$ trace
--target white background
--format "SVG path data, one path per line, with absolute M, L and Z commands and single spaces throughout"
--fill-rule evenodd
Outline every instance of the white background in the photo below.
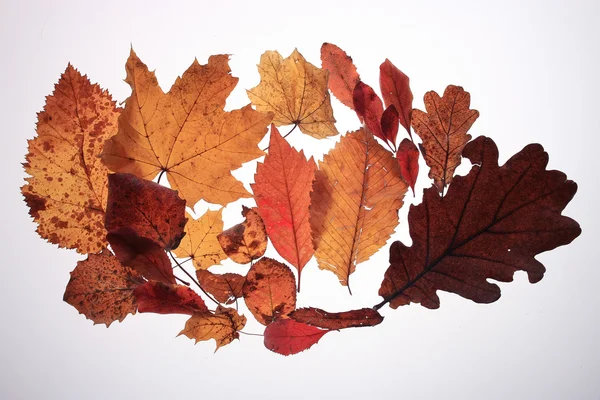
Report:
M 4 179 L 1 200 L 2 286 L 0 293 L 0 399 L 240 398 L 251 399 L 354 398 L 556 398 L 592 399 L 600 397 L 600 369 L 597 244 L 599 236 L 597 151 L 599 130 L 599 5 L 594 1 L 483 2 L 479 1 L 337 1 L 222 1 L 159 2 L 3 1 L 0 6 L 1 160 Z M 379 64 L 388 58 L 410 76 L 416 108 L 423 108 L 422 97 L 427 90 L 442 92 L 447 84 L 459 84 L 472 94 L 472 106 L 481 113 L 470 134 L 491 136 L 500 147 L 501 163 L 531 141 L 542 143 L 550 155 L 550 169 L 560 169 L 579 184 L 579 191 L 564 213 L 580 222 L 584 233 L 570 245 L 537 257 L 549 270 L 542 282 L 530 286 L 524 273 L 517 273 L 513 283 L 502 284 L 502 298 L 492 305 L 478 305 L 452 294 L 441 293 L 441 309 L 431 311 L 415 304 L 395 311 L 384 307 L 385 320 L 379 327 L 331 332 L 309 351 L 287 358 L 265 350 L 259 337 L 246 336 L 213 354 L 214 341 L 197 344 L 176 334 L 182 329 L 186 316 L 134 315 L 109 328 L 94 325 L 61 299 L 70 273 L 81 256 L 40 240 L 20 194 L 27 140 L 34 135 L 36 116 L 69 61 L 122 102 L 130 94 L 123 68 L 131 46 L 156 74 L 165 92 L 196 56 L 204 64 L 210 54 L 230 53 L 233 74 L 241 79 L 227 106 L 234 109 L 249 103 L 244 90 L 258 84 L 256 65 L 264 50 L 279 50 L 285 57 L 296 47 L 311 62 L 319 66 L 319 48 L 324 41 L 337 44 L 352 56 L 364 81 L 377 88 Z M 314 261 L 305 268 L 299 304 L 319 306 L 333 311 L 373 305 L 378 301 L 377 290 L 387 264 L 388 246 L 359 268 L 352 278 L 354 296 L 350 297 L 331 273 L 318 270 Z M 323 154 L 338 138 L 316 142 L 297 131 L 289 137 L 294 145 L 311 149 L 310 154 Z M 354 114 L 334 100 L 338 129 L 343 132 L 359 127 Z M 227 207 L 226 226 L 238 222 L 239 202 Z M 249 184 L 255 163 L 237 174 Z M 409 241 L 405 222 L 395 237 Z M 250 322 L 245 331 L 260 332 L 261 326 Z M 428 182 L 423 171 L 419 191 Z M 400 213 L 405 219 L 408 203 Z

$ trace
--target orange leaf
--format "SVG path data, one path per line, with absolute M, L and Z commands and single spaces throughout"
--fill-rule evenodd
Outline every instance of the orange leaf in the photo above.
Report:
M 245 222 L 236 225 L 224 231 L 217 236 L 218 241 L 226 255 L 235 262 L 241 264 L 245 264 L 250 262 L 263 256 L 267 247 L 267 237 L 265 225 L 255 208 L 251 209 L 243 206 L 242 215 L 246 218 Z
M 249 269 L 243 289 L 244 299 L 249 310 L 261 324 L 268 325 L 276 319 L 280 317 L 285 316 L 295 309 L 296 305 L 296 291 L 295 278 L 291 270 L 284 264 L 269 258 L 262 258 Z
M 53 94 L 47 97 L 44 110 L 38 114 L 37 136 L 28 142 L 28 152 L 24 166 L 26 173 L 30 175 L 21 190 L 30 209 L 30 214 L 39 225 L 37 231 L 41 237 L 62 247 L 73 249 L 80 253 L 96 253 L 106 246 L 104 223 L 107 195 L 107 170 L 98 157 L 106 140 L 117 133 L 117 119 L 120 113 L 108 92 L 93 84 L 69 64 L 56 86 Z
M 219 264 L 222 260 L 227 258 L 220 245 L 217 236 L 223 231 L 222 208 L 217 211 L 213 211 L 209 210 L 197 220 L 189 217 L 185 229 L 185 235 L 181 241 L 177 249 L 173 251 L 176 256 L 180 258 L 191 257 L 197 270 L 206 269 L 214 265 Z
M 298 290 L 300 290 L 300 279 L 302 269 L 314 254 L 309 217 L 310 196 L 316 165 L 312 157 L 307 161 L 302 150 L 298 152 L 285 141 L 274 126 L 272 125 L 269 152 L 263 163 L 258 164 L 255 176 L 255 183 L 251 185 L 258 207 L 258 211 L 264 221 L 268 235 L 278 253 L 298 270 Z
M 126 82 L 132 87 L 132 93 L 119 120 L 119 133 L 107 143 L 102 156 L 103 161 L 112 171 L 132 173 L 139 177 L 151 180 L 160 172 L 166 172 L 171 187 L 179 192 L 191 208 L 200 199 L 224 205 L 242 197 L 251 197 L 243 185 L 232 176 L 231 172 L 243 164 L 264 154 L 257 146 L 267 131 L 272 116 L 254 110 L 249 106 L 229 112 L 223 110 L 227 98 L 239 80 L 231 76 L 227 55 L 211 56 L 207 65 L 201 65 L 195 60 L 182 77 L 178 78 L 167 95 L 161 90 L 155 76 L 132 50 L 126 65 L 127 75 Z
M 265 328 L 264 339 L 264 343 L 265 347 L 272 351 L 286 356 L 298 353 L 308 349 L 318 342 L 329 330 L 324 330 L 302 323 L 289 319 L 282 319 L 274 322 Z
M 178 335 L 184 335 L 191 339 L 194 339 L 196 343 L 207 340 L 214 339 L 216 343 L 216 347 L 215 351 L 221 347 L 230 343 L 235 339 L 239 338 L 239 331 L 246 325 L 246 317 L 237 313 L 235 309 L 218 306 L 217 310 L 213 313 L 209 312 L 200 312 L 194 313 L 190 319 L 186 322 L 185 327 Z
M 148 282 L 137 287 L 133 293 L 136 298 L 138 305 L 138 312 L 143 313 L 148 312 L 162 314 L 187 314 L 192 315 L 196 312 L 204 312 L 209 311 L 201 297 L 194 291 L 188 287 L 180 285 L 172 285 L 159 282 Z
M 327 88 L 327 71 L 320 69 L 305 60 L 305 58 L 295 49 L 292 54 L 285 59 L 276 51 L 267 51 L 262 55 L 258 67 L 261 79 L 259 85 L 247 91 L 249 98 L 258 111 L 274 112 L 273 122 L 276 126 L 289 125 L 297 125 L 303 133 L 319 139 L 338 134 L 330 102 L 329 92 Z
M 398 112 L 400 124 L 407 130 L 408 134 L 412 137 L 410 132 L 411 118 L 413 95 L 409 85 L 409 77 L 396 67 L 387 58 L 380 66 L 380 86 L 383 98 L 387 108 L 393 104 Z
M 407 186 L 402 179 L 398 164 L 390 152 L 386 150 L 362 129 L 343 136 L 340 142 L 326 155 L 317 172 L 312 194 L 311 223 L 319 268 L 331 271 L 337 275 L 341 284 L 347 286 L 349 277 L 354 271 L 357 264 L 367 260 L 385 244 L 398 224 L 398 211 L 402 205 Z
M 385 141 L 386 139 L 382 131 L 381 125 L 381 121 L 383 113 L 383 105 L 381 100 L 371 87 L 363 82 L 359 82 L 356 86 L 353 92 L 354 109 L 361 120 L 372 134 Z
M 420 147 L 426 162 L 430 168 L 429 177 L 433 179 L 440 193 L 444 193 L 444 187 L 451 183 L 455 168 L 461 163 L 461 154 L 464 147 L 471 138 L 467 132 L 479 115 L 479 111 L 469 109 L 470 103 L 470 95 L 462 87 L 450 85 L 446 89 L 442 98 L 434 91 L 427 92 L 424 97 L 426 113 L 416 109 L 412 113 L 412 127 L 422 140 Z
M 207 292 L 214 296 L 217 301 L 221 303 L 230 304 L 234 302 L 237 298 L 243 297 L 243 288 L 246 278 L 241 275 L 233 273 L 218 274 L 214 274 L 207 270 L 196 270 L 196 274 L 201 287 Z
M 418 178 L 419 166 L 418 162 L 419 158 L 419 151 L 413 142 L 409 139 L 405 139 L 401 142 L 396 155 L 400 168 L 403 179 L 408 183 L 412 190 L 414 196 L 414 187 Z
M 129 314 L 135 314 L 137 306 L 133 291 L 136 287 L 144 282 L 141 276 L 134 270 L 121 265 L 115 256 L 105 249 L 97 254 L 89 254 L 86 260 L 78 262 L 76 267 L 71 273 L 71 277 L 65 291 L 63 300 L 74 307 L 81 313 L 96 324 L 104 324 L 108 327 L 112 322 L 117 321 L 121 322 Z
M 356 68 L 353 63 L 352 58 L 345 53 L 341 48 L 333 44 L 327 43 L 323 43 L 321 50 L 321 55 L 322 67 L 329 72 L 329 77 L 328 82 L 329 88 L 335 97 L 343 104 L 354 110 L 353 95 L 353 91 L 360 79 L 359 75 Z
M 370 308 L 333 313 L 327 312 L 321 309 L 312 308 L 303 308 L 296 310 L 290 314 L 290 318 L 296 321 L 326 329 L 333 330 L 343 329 L 353 327 L 357 327 L 374 326 L 379 324 L 383 321 L 383 317 L 377 311 Z

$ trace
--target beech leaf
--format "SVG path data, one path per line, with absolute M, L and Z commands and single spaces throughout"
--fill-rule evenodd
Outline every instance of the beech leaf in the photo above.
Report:
M 353 310 L 349 311 L 332 313 L 316 308 L 311 307 L 298 309 L 292 312 L 289 317 L 295 321 L 330 330 L 335 330 L 353 327 L 357 327 L 374 326 L 379 324 L 383 321 L 383 317 L 375 310 L 371 308 L 364 308 L 357 310 Z
M 178 336 L 183 334 L 196 342 L 214 339 L 216 343 L 216 347 L 215 351 L 221 347 L 230 343 L 235 339 L 239 338 L 239 331 L 246 325 L 246 317 L 238 314 L 235 309 L 218 306 L 216 312 L 197 312 L 186 322 L 185 327 Z
M 535 255 L 569 243 L 581 233 L 580 226 L 573 220 L 560 214 L 576 192 L 578 186 L 559 171 L 546 171 L 548 156 L 539 144 L 531 144 L 509 159 L 504 166 L 498 167 L 498 150 L 491 138 L 479 137 L 466 146 L 463 153 L 474 165 L 468 175 L 455 177 L 445 197 L 441 198 L 434 187 L 425 190 L 422 204 L 411 207 L 408 218 L 413 246 L 407 247 L 400 242 L 394 242 L 390 249 L 390 264 L 379 291 L 384 300 L 378 307 L 389 301 L 392 308 L 415 302 L 429 308 L 439 308 L 438 290 L 448 291 L 479 303 L 492 303 L 500 298 L 500 288 L 487 279 L 503 282 L 512 282 L 514 272 L 520 270 L 527 272 L 531 284 L 540 281 L 545 271 L 544 266 L 535 259 Z
M 243 297 L 243 287 L 246 277 L 235 273 L 215 274 L 207 270 L 200 269 L 196 271 L 197 278 L 200 285 L 204 290 L 212 295 L 218 302 L 226 304 L 231 304 L 238 298 Z
M 286 356 L 298 353 L 308 349 L 318 342 L 329 330 L 325 330 L 289 319 L 280 319 L 267 326 L 264 335 L 264 343 L 265 347 L 272 351 Z
M 249 98 L 258 111 L 274 113 L 273 123 L 277 126 L 288 125 L 297 125 L 303 133 L 319 139 L 339 134 L 338 133 L 333 115 L 327 83 L 328 75 L 327 71 L 320 69 L 308 62 L 298 51 L 294 50 L 290 56 L 284 59 L 277 51 L 267 51 L 262 55 L 258 67 L 261 79 L 259 85 L 247 91 Z
M 238 264 L 246 264 L 263 256 L 267 247 L 267 237 L 265 225 L 255 208 L 250 208 L 243 206 L 242 215 L 246 218 L 245 222 L 236 225 L 224 231 L 217 236 L 218 241 L 226 255 Z
M 380 66 L 380 86 L 382 94 L 386 107 L 394 106 L 398 113 L 398 118 L 401 125 L 405 128 L 412 140 L 410 128 L 411 124 L 411 118 L 413 95 L 410 88 L 408 76 L 401 71 L 387 59 Z
M 38 114 L 37 137 L 28 141 L 28 153 L 24 164 L 25 171 L 29 176 L 21 190 L 30 209 L 29 213 L 38 224 L 37 232 L 43 238 L 61 247 L 73 249 L 82 254 L 95 253 L 107 246 L 104 224 L 107 196 L 107 170 L 98 158 L 106 140 L 117 133 L 117 121 L 120 111 L 116 106 L 109 93 L 90 81 L 69 64 L 56 85 L 53 94 L 47 97 L 44 110 Z
M 208 309 L 200 296 L 193 290 L 188 287 L 180 285 L 172 285 L 159 282 L 148 282 L 137 287 L 133 292 L 138 304 L 138 312 L 143 313 L 148 312 L 162 314 L 185 314 L 192 315 L 196 312 L 207 312 Z
M 400 144 L 396 155 L 400 168 L 401 173 L 403 178 L 411 188 L 414 196 L 415 195 L 414 188 L 418 177 L 419 167 L 419 151 L 413 142 L 408 139 L 404 139 Z
M 330 43 L 323 43 L 321 50 L 321 55 L 322 67 L 329 72 L 329 77 L 328 82 L 329 88 L 335 97 L 343 104 L 354 110 L 353 95 L 354 89 L 360 80 L 360 77 L 353 63 L 352 58 L 345 53 L 342 49 L 335 45 Z
M 184 228 L 185 235 L 181 241 L 179 246 L 173 252 L 178 258 L 192 258 L 194 265 L 197 270 L 210 268 L 208 267 L 218 264 L 223 260 L 227 258 L 220 245 L 217 236 L 223 231 L 222 208 L 217 211 L 213 211 L 209 210 L 196 220 L 188 216 L 188 220 Z
M 381 121 L 384 110 L 382 101 L 370 86 L 362 82 L 359 82 L 354 89 L 353 94 L 354 108 L 361 121 L 365 124 L 369 131 L 375 136 L 385 141 L 386 137 L 383 134 L 381 126 Z
M 258 207 L 258 211 L 265 224 L 267 233 L 278 253 L 298 270 L 298 289 L 300 291 L 301 271 L 314 254 L 309 216 L 310 197 L 316 164 L 312 158 L 307 161 L 302 150 L 298 152 L 289 145 L 281 136 L 276 128 L 272 125 L 269 152 L 263 163 L 259 163 L 255 177 L 255 183 L 251 185 Z

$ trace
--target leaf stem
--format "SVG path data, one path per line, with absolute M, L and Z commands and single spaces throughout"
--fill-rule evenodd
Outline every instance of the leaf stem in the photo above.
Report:
M 172 259 L 183 272 L 194 282 L 205 295 L 217 305 L 222 305 L 217 301 L 209 294 L 204 290 L 196 279 L 184 269 L 174 256 L 171 251 L 167 251 Z
M 296 128 L 300 124 L 296 123 L 289 132 L 285 134 L 282 138 L 284 138 L 284 139 L 292 133 Z M 265 151 L 269 149 L 269 146 L 262 150 Z
M 237 332 L 241 333 L 245 335 L 254 336 L 264 336 L 264 334 L 260 334 L 252 333 L 245 332 L 240 330 L 240 331 Z
M 161 179 L 166 171 L 165 169 L 162 169 L 158 177 L 157 182 L 159 185 L 161 180 Z

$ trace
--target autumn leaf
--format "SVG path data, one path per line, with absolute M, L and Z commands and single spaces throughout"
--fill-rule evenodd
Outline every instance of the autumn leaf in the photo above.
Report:
M 200 285 L 204 290 L 212 295 L 218 302 L 226 304 L 231 304 L 238 298 L 243 297 L 243 287 L 246 277 L 235 273 L 214 274 L 207 270 L 200 269 L 196 271 L 197 278 Z
M 578 186 L 559 171 L 546 171 L 548 156 L 539 144 L 528 145 L 503 165 L 498 167 L 498 151 L 494 141 L 485 137 L 479 137 L 466 146 L 463 153 L 474 165 L 468 175 L 455 177 L 445 197 L 441 198 L 434 187 L 425 190 L 422 204 L 410 207 L 409 220 L 412 247 L 407 247 L 395 241 L 390 250 L 390 267 L 386 272 L 379 293 L 384 299 L 376 308 L 389 301 L 392 308 L 415 302 L 429 308 L 439 308 L 438 290 L 448 291 L 479 303 L 492 303 L 500 298 L 500 287 L 486 280 L 491 279 L 502 282 L 512 282 L 514 272 L 520 270 L 527 272 L 530 283 L 542 280 L 545 268 L 534 256 L 538 254 L 569 243 L 581 233 L 580 226 L 573 220 L 560 214 L 575 194 Z
M 141 179 L 131 174 L 118 173 L 109 175 L 108 201 L 105 224 L 106 229 L 110 232 L 123 228 L 131 228 L 138 236 L 150 239 L 156 242 L 165 250 L 176 249 L 184 235 L 184 227 L 186 223 L 185 212 L 185 201 L 180 198 L 177 192 L 153 182 Z
M 424 97 L 426 113 L 416 109 L 412 113 L 412 127 L 422 140 L 420 147 L 426 162 L 430 168 L 429 177 L 433 179 L 440 193 L 444 194 L 444 189 L 452 180 L 454 171 L 461 161 L 461 154 L 464 147 L 471 138 L 467 132 L 479 115 L 479 111 L 470 109 L 470 94 L 461 87 L 450 85 L 446 89 L 442 98 L 434 91 L 427 92 Z
M 255 183 L 251 185 L 258 207 L 258 211 L 265 224 L 267 233 L 278 253 L 298 270 L 298 290 L 300 290 L 300 280 L 302 270 L 314 254 L 309 217 L 310 195 L 316 164 L 312 158 L 307 161 L 302 150 L 298 152 L 283 139 L 276 128 L 272 125 L 269 149 L 269 153 L 265 158 L 264 163 L 259 163 L 255 177 Z
M 330 43 L 323 43 L 321 50 L 321 54 L 322 68 L 329 72 L 329 77 L 328 82 L 329 88 L 335 97 L 343 104 L 354 110 L 353 95 L 354 89 L 360 80 L 360 77 L 353 63 L 352 58 L 345 53 L 342 49 L 335 45 Z
M 318 342 L 329 330 L 325 330 L 289 319 L 280 319 L 267 326 L 264 335 L 264 343 L 265 347 L 272 351 L 286 356 L 298 353 L 308 349 Z
M 196 312 L 207 312 L 208 309 L 200 296 L 193 290 L 188 287 L 180 285 L 172 285 L 159 282 L 148 282 L 137 287 L 133 292 L 138 304 L 138 312 L 143 313 L 148 312 L 162 314 L 185 314 L 192 315 Z
M 81 313 L 96 324 L 105 324 L 108 328 L 112 322 L 117 321 L 121 322 L 129 314 L 135 314 L 137 306 L 133 291 L 136 287 L 144 282 L 141 276 L 134 270 L 121 265 L 115 256 L 105 249 L 97 254 L 89 254 L 87 259 L 78 262 L 76 267 L 72 272 L 64 294 L 63 300 L 77 309 Z
M 419 151 L 413 142 L 408 139 L 404 139 L 400 144 L 396 155 L 400 168 L 403 179 L 406 181 L 413 191 L 413 196 L 415 195 L 414 188 L 418 177 L 419 167 Z
M 21 190 L 30 209 L 30 214 L 38 224 L 37 232 L 43 238 L 61 247 L 73 249 L 82 254 L 98 252 L 107 245 L 105 238 L 104 219 L 107 197 L 107 170 L 98 158 L 106 140 L 117 133 L 117 120 L 120 112 L 108 92 L 103 90 L 69 64 L 56 85 L 53 94 L 47 97 L 44 110 L 38 114 L 37 137 L 28 141 L 28 153 L 23 167 L 29 176 Z
M 410 88 L 408 76 L 401 71 L 387 59 L 380 66 L 380 86 L 382 94 L 386 107 L 394 106 L 398 113 L 398 118 L 400 123 L 407 131 L 412 140 L 411 130 L 410 132 L 413 95 Z
M 184 335 L 198 343 L 200 341 L 204 341 L 214 339 L 216 343 L 216 347 L 215 351 L 221 347 L 230 343 L 235 339 L 239 338 L 239 331 L 246 325 L 246 317 L 237 313 L 235 309 L 218 306 L 217 310 L 213 313 L 209 312 L 200 312 L 194 313 L 190 319 L 186 323 L 185 327 L 178 335 Z
M 338 134 L 333 116 L 327 84 L 328 75 L 327 71 L 317 68 L 306 60 L 296 49 L 286 60 L 276 51 L 267 51 L 262 55 L 258 67 L 261 79 L 259 85 L 247 91 L 249 98 L 258 111 L 274 113 L 273 123 L 277 126 L 288 125 L 297 125 L 302 132 L 318 139 L 333 136 Z
M 379 324 L 383 321 L 383 317 L 375 310 L 371 308 L 365 308 L 357 310 L 333 313 L 327 312 L 321 309 L 311 307 L 298 309 L 294 311 L 290 314 L 290 318 L 298 322 L 330 330 L 335 330 L 353 327 L 357 327 L 374 326 Z
M 189 216 L 184 230 L 185 234 L 177 249 L 173 251 L 176 256 L 180 258 L 192 257 L 195 269 L 206 269 L 214 265 L 219 264 L 222 260 L 227 258 L 220 245 L 217 236 L 223 231 L 222 208 L 217 211 L 213 211 L 209 210 L 203 215 L 199 219 L 195 220 Z
M 383 136 L 388 142 L 392 144 L 395 150 L 396 140 L 399 128 L 399 123 L 398 121 L 399 115 L 394 105 L 393 104 L 386 108 L 381 117 L 381 131 Z
M 336 274 L 342 285 L 348 286 L 349 278 L 358 264 L 368 259 L 384 245 L 398 224 L 398 211 L 402 205 L 407 186 L 402 179 L 398 164 L 390 152 L 386 150 L 362 129 L 343 136 L 340 141 L 319 164 L 312 195 L 311 221 L 317 261 L 320 268 L 331 271 Z
M 119 133 L 107 143 L 102 156 L 103 161 L 112 171 L 131 173 L 141 178 L 151 180 L 160 173 L 166 173 L 170 186 L 179 192 L 191 208 L 200 199 L 224 205 L 243 197 L 251 197 L 243 185 L 231 175 L 231 171 L 264 154 L 257 146 L 267 131 L 272 115 L 254 111 L 249 105 L 227 113 L 223 110 L 227 98 L 239 80 L 231 75 L 227 55 L 210 56 L 207 65 L 201 65 L 195 60 L 182 77 L 178 78 L 166 95 L 159 86 L 154 75 L 132 50 L 126 65 L 127 75 L 126 82 L 131 86 L 132 92 L 119 119 Z
M 243 206 L 242 216 L 246 218 L 244 222 L 236 225 L 224 231 L 217 236 L 218 241 L 225 254 L 235 262 L 241 264 L 246 264 L 263 256 L 266 250 L 267 244 L 267 236 L 265 226 L 260 216 L 256 210 Z
M 272 259 L 264 257 L 253 265 L 248 272 L 243 288 L 243 293 L 246 304 L 250 312 L 253 314 L 257 321 L 264 325 L 268 325 L 276 319 L 287 315 L 296 308 L 296 289 L 295 278 L 290 268 L 284 264 Z
M 135 270 L 148 280 L 156 280 L 165 283 L 175 283 L 175 279 L 170 261 L 164 250 L 159 244 L 152 240 L 147 238 L 138 236 L 136 232 L 130 228 L 121 228 L 109 233 L 107 237 L 112 249 L 120 263 Z
M 356 86 L 353 92 L 354 109 L 361 120 L 373 135 L 385 141 L 387 139 L 383 134 L 381 126 L 381 121 L 384 110 L 382 101 L 370 86 L 360 81 Z

